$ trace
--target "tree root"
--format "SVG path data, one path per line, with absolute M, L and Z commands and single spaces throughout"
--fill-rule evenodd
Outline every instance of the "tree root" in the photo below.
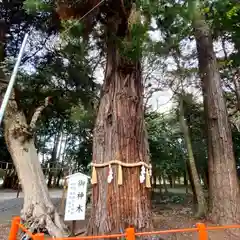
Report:
M 87 229 L 86 228 L 82 228 L 84 229 L 80 229 L 76 234 L 75 232 L 75 236 L 80 236 L 78 235 L 85 236 L 86 236 L 87 233 Z
M 25 207 L 23 211 L 21 219 L 26 226 L 31 232 L 36 233 L 42 232 L 54 237 L 65 237 L 69 236 L 69 233 L 66 226 L 62 220 L 61 219 L 59 214 L 58 214 L 53 206 L 47 207 L 43 204 L 39 203 L 35 203 L 28 206 L 27 211 Z

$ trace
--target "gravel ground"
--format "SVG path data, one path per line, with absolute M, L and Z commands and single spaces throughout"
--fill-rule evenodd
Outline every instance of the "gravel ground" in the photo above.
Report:
M 12 217 L 21 215 L 20 214 L 20 213 L 23 203 L 23 199 L 22 197 L 18 198 L 14 198 L 16 197 L 16 193 L 10 190 L 11 191 L 0 191 L 0 240 L 8 240 L 8 237 L 10 229 L 11 221 Z M 53 203 L 54 203 L 56 207 L 60 201 L 59 197 L 52 198 Z M 58 190 L 58 194 L 57 192 L 52 193 L 51 196 L 57 196 L 62 194 Z
M 0 224 L 9 224 L 11 221 L 12 217 L 17 216 L 19 216 L 21 210 L 23 205 L 23 198 L 19 198 L 17 199 L 11 199 L 1 202 L 0 203 Z M 52 200 L 54 204 L 55 205 L 57 205 L 59 203 L 60 199 L 58 198 L 53 198 Z
M 4 224 L 0 224 L 0 239 L 3 240 L 8 240 L 8 237 L 10 229 L 10 225 Z

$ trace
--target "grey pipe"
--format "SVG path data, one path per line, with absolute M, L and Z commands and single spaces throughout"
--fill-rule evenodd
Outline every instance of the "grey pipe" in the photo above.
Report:
M 0 110 L 0 124 L 1 124 L 3 119 L 6 108 L 14 85 L 18 70 L 20 63 L 22 58 L 29 34 L 27 33 L 26 33 L 22 43 L 21 48 L 19 52 L 18 57 L 13 70 L 8 86 L 2 102 Z

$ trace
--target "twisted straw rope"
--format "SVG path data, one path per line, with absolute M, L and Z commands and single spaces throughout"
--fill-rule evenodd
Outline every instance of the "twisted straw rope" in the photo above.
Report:
M 116 160 L 112 160 L 104 163 L 91 163 L 92 168 L 93 167 L 95 167 L 99 168 L 108 166 L 114 164 L 120 165 L 124 167 L 133 167 L 144 166 L 149 169 L 153 169 L 152 168 L 151 164 L 148 164 L 144 162 L 130 163 L 120 162 L 122 161 Z

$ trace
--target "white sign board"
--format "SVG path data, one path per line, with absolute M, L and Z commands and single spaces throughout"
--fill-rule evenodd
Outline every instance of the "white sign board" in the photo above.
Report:
M 68 176 L 68 187 L 66 203 L 65 212 L 65 216 L 64 220 L 67 221 L 80 220 L 84 220 L 85 218 L 86 204 L 87 196 L 87 192 L 88 176 L 81 173 L 78 173 Z

